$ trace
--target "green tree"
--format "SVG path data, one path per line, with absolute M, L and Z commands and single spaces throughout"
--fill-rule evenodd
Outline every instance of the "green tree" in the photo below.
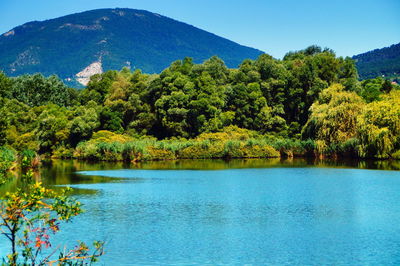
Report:
M 84 263 L 93 262 L 103 254 L 103 242 L 94 242 L 94 253 L 90 253 L 88 246 L 82 242 L 74 249 L 60 252 L 57 258 L 50 256 L 43 256 L 43 251 L 51 247 L 51 242 L 50 235 L 57 233 L 60 229 L 61 222 L 68 222 L 75 216 L 82 213 L 81 204 L 67 195 L 70 189 L 63 190 L 61 194 L 57 194 L 53 191 L 45 188 L 39 183 L 28 186 L 27 192 L 20 189 L 13 193 L 8 192 L 0 201 L 0 229 L 3 234 L 9 241 L 11 251 L 4 260 L 9 265 L 40 265 L 57 263 L 61 265 L 84 265 Z
M 35 131 L 39 141 L 40 148 L 40 152 L 50 152 L 54 150 L 58 147 L 66 144 L 70 136 L 70 125 L 69 120 L 72 113 L 65 108 L 55 105 L 51 104 L 46 106 L 44 110 L 38 117 L 38 125 Z
M 2 72 L 0 70 L 0 98 L 11 98 L 12 92 L 12 80 L 8 77 Z
M 92 100 L 99 104 L 103 104 L 106 96 L 109 92 L 112 84 L 116 77 L 118 71 L 107 71 L 102 74 L 97 74 L 92 76 L 86 88 L 82 91 L 80 95 L 81 103 L 85 104 Z
M 158 99 L 155 104 L 156 112 L 157 119 L 161 121 L 161 125 L 164 127 L 165 133 L 169 136 L 181 136 L 188 137 L 188 124 L 187 115 L 189 110 L 187 108 L 189 100 L 189 96 L 181 91 L 174 91 L 169 95 L 165 95 Z
M 361 82 L 361 89 L 360 94 L 368 103 L 371 102 L 375 101 L 380 100 L 382 94 L 387 93 L 389 93 L 393 88 L 393 86 L 390 81 L 384 79 L 380 77 L 373 79 L 365 80 Z
M 290 123 L 295 122 L 304 125 L 308 119 L 310 107 L 318 97 L 319 93 L 324 89 L 336 83 L 342 84 L 346 90 L 354 90 L 357 83 L 357 73 L 353 61 L 350 59 L 337 58 L 332 50 L 319 48 L 321 47 L 312 46 L 301 51 L 288 53 L 283 60 L 290 74 L 288 80 L 288 85 L 286 91 L 285 104 L 285 118 Z
M 335 84 L 321 92 L 319 99 L 310 107 L 311 113 L 310 117 L 303 129 L 302 133 L 304 138 L 312 138 L 318 141 L 319 148 L 320 152 L 325 152 L 328 146 L 340 144 L 357 137 L 357 133 L 358 127 L 357 122 L 357 118 L 362 112 L 365 105 L 364 101 L 354 92 L 345 91 L 343 86 L 339 84 Z
M 266 100 L 261 91 L 260 87 L 258 83 L 251 83 L 247 85 L 239 84 L 234 86 L 229 90 L 227 92 L 227 107 L 229 111 L 234 111 L 235 113 L 234 124 L 240 127 L 250 129 L 257 129 L 257 126 L 255 122 L 259 114 L 263 108 L 267 106 Z
M 32 75 L 23 75 L 18 77 L 14 79 L 12 89 L 12 96 L 13 98 L 30 106 L 37 106 L 44 105 L 52 103 L 61 106 L 67 106 L 71 104 L 72 100 L 71 90 L 69 90 L 65 84 L 56 76 L 54 75 L 47 78 L 40 74 L 36 74 Z
M 98 109 L 96 103 L 93 101 L 84 106 L 79 106 L 74 112 L 74 117 L 71 123 L 70 132 L 70 143 L 74 146 L 83 140 L 88 140 L 92 135 L 100 126 L 100 120 L 98 112 L 96 109 Z
M 105 130 L 109 130 L 114 132 L 121 133 L 123 132 L 123 125 L 122 114 L 118 112 L 114 112 L 108 107 L 104 107 L 106 108 L 103 108 L 100 114 L 100 119 L 101 129 Z
M 6 144 L 7 142 L 7 132 L 6 132 L 8 128 L 8 121 L 4 108 L 0 108 L 0 146 L 2 146 Z M 0 99 L 0 103 L 3 107 L 4 101 L 1 97 Z
M 358 116 L 358 135 L 361 142 L 359 149 L 361 157 L 390 158 L 392 154 L 400 149 L 400 91 L 394 90 L 390 94 L 382 96 L 382 100 L 369 103 L 363 113 Z

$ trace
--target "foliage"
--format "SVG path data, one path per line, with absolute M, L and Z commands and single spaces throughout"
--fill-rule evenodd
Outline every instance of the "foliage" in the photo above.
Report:
M 85 106 L 80 106 L 74 110 L 74 117 L 71 122 L 71 125 L 69 139 L 72 145 L 76 145 L 80 141 L 89 139 L 92 135 L 95 130 L 99 128 L 100 125 L 99 116 L 95 103 L 89 101 L 89 104 Z
M 399 77 L 400 69 L 400 43 L 380 49 L 378 49 L 354 56 L 353 58 L 356 62 L 357 68 L 362 79 L 368 79 L 385 76 L 388 77 Z
M 72 218 L 82 212 L 81 204 L 67 195 L 70 189 L 64 189 L 59 195 L 50 189 L 44 188 L 39 182 L 28 186 L 26 191 L 19 189 L 15 192 L 6 194 L 0 202 L 0 232 L 9 240 L 10 246 L 10 252 L 4 260 L 9 265 L 17 265 L 21 264 L 40 265 L 57 263 L 61 265 L 68 265 L 75 264 L 82 265 L 86 262 L 95 262 L 97 258 L 103 254 L 103 242 L 94 242 L 94 249 L 93 253 L 89 253 L 89 249 L 87 245 L 83 243 L 79 243 L 77 247 L 66 252 L 62 251 L 56 259 L 52 254 L 55 252 L 46 251 L 53 246 L 50 240 L 51 236 L 59 231 L 61 222 L 69 222 Z
M 55 149 L 57 146 L 62 145 L 68 141 L 70 133 L 70 124 L 68 120 L 72 119 L 71 118 L 71 113 L 66 109 L 53 104 L 45 106 L 44 110 L 42 111 L 38 117 L 38 124 L 36 129 L 36 133 L 38 140 L 40 144 L 40 152 L 49 152 Z
M 41 22 L 35 21 L 13 28 L 14 35 L 0 35 L 0 67 L 9 75 L 17 75 L 40 72 L 46 75 L 56 74 L 71 85 L 78 86 L 75 75 L 100 58 L 103 69 L 121 69 L 124 65 L 136 69 L 141 69 L 147 73 L 159 73 L 164 69 L 174 60 L 188 56 L 194 57 L 195 62 L 199 63 L 214 55 L 218 55 L 231 67 L 237 67 L 244 58 L 255 58 L 263 52 L 258 50 L 243 46 L 205 31 L 167 17 L 142 10 L 119 9 L 103 9 L 93 10 Z
M 12 89 L 12 82 L 11 78 L 7 77 L 4 73 L 5 72 L 0 71 L 0 98 L 7 98 L 11 97 L 12 93 L 11 91 Z
M 245 59 L 237 69 L 229 69 L 221 59 L 214 56 L 197 65 L 190 57 L 175 61 L 161 73 L 151 75 L 127 68 L 117 71 L 110 71 L 93 76 L 85 89 L 72 92 L 53 77 L 46 78 L 37 75 L 9 78 L 3 74 L 0 75 L 0 121 L 0 144 L 9 146 L 18 151 L 28 150 L 60 158 L 77 158 L 97 160 L 140 160 L 184 158 L 224 158 L 240 156 L 246 157 L 267 154 L 275 156 L 273 150 L 267 151 L 263 145 L 273 146 L 283 156 L 345 155 L 349 156 L 390 157 L 397 147 L 399 132 L 378 123 L 370 113 L 382 113 L 384 103 L 396 106 L 396 102 L 390 101 L 400 88 L 386 79 L 378 78 L 359 82 L 354 62 L 349 58 L 337 57 L 333 51 L 315 46 L 311 46 L 303 50 L 288 53 L 281 61 L 264 53 L 255 60 Z M 266 140 L 258 147 L 245 145 L 250 138 L 256 141 Z M 22 91 L 18 97 L 12 93 L 18 85 Z M 367 132 L 375 132 L 377 135 L 367 137 Z M 378 134 L 372 124 L 382 131 Z
M 7 180 L 7 174 L 6 172 L 12 168 L 16 160 L 16 152 L 3 146 L 0 146 L 0 185 L 4 184 Z
M 380 77 L 376 78 L 362 81 L 361 86 L 361 90 L 360 94 L 368 103 L 371 102 L 379 100 L 381 95 L 387 93 L 396 88 L 396 86 L 392 84 L 389 80 L 386 80 Z
M 40 160 L 39 156 L 37 155 L 35 151 L 29 150 L 23 150 L 20 154 L 20 164 L 22 169 L 35 168 L 36 168 L 39 166 Z
M 3 173 L 11 168 L 13 164 L 16 160 L 16 155 L 15 151 L 12 150 L 3 146 L 0 146 L 0 172 L 4 172 Z
M 130 161 L 155 160 L 168 160 L 182 158 L 204 159 L 207 158 L 242 158 L 265 157 L 279 157 L 279 153 L 266 142 L 261 140 L 259 135 L 256 132 L 231 126 L 226 128 L 222 132 L 214 133 L 204 133 L 192 140 L 180 139 L 174 139 L 158 141 L 150 138 L 144 139 L 128 139 L 127 137 L 119 135 L 112 135 L 113 133 L 105 131 L 95 133 L 93 138 L 89 141 L 80 143 L 76 149 L 74 154 L 75 158 L 94 160 L 119 161 L 123 160 Z M 106 134 L 107 138 L 103 138 Z
M 36 106 L 45 105 L 49 103 L 53 103 L 62 106 L 66 106 L 71 104 L 73 99 L 72 91 L 68 89 L 66 85 L 56 76 L 50 76 L 46 78 L 41 74 L 35 74 L 33 75 L 23 75 L 16 78 L 12 81 L 11 97 L 30 106 Z
M 299 157 L 314 156 L 317 148 L 315 141 L 311 139 L 304 140 L 292 139 L 287 139 L 272 137 L 267 137 L 264 141 L 280 152 L 280 156 L 285 158 L 286 157 Z
M 400 149 L 400 91 L 396 90 L 387 95 L 383 96 L 381 100 L 368 104 L 365 110 L 358 118 L 358 133 L 361 144 L 359 148 L 361 157 L 366 157 L 389 158 L 394 153 Z
M 354 92 L 344 91 L 344 87 L 338 84 L 334 84 L 321 92 L 318 100 L 310 107 L 311 114 L 309 119 L 302 132 L 304 137 L 312 138 L 318 141 L 319 151 L 323 153 L 327 151 L 327 147 L 345 142 L 357 136 L 357 117 L 363 112 L 364 104 L 363 100 Z

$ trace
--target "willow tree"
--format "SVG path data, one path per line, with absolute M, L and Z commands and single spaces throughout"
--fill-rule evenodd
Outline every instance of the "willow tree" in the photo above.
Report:
M 382 100 L 373 102 L 367 105 L 365 110 L 358 118 L 358 136 L 361 142 L 359 149 L 360 155 L 363 157 L 390 158 L 395 152 L 399 153 L 400 147 L 400 91 L 394 89 L 391 93 L 382 96 Z
M 365 103 L 361 97 L 354 92 L 345 91 L 343 85 L 338 84 L 334 84 L 321 92 L 317 101 L 310 108 L 311 113 L 309 119 L 303 129 L 302 133 L 304 137 L 315 138 L 319 152 L 326 153 L 331 146 L 337 146 L 357 137 L 358 130 L 357 123 L 357 117 L 362 113 Z

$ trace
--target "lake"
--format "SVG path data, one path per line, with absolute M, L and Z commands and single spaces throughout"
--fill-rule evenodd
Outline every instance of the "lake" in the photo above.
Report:
M 106 254 L 100 259 L 100 264 L 182 265 L 263 264 L 281 265 L 286 264 L 311 265 L 331 264 L 338 265 L 400 265 L 400 162 L 387 161 L 379 162 L 356 161 L 344 162 L 270 159 L 266 160 L 235 160 L 227 162 L 220 160 L 154 162 L 132 165 L 113 163 L 90 164 L 73 161 L 56 161 L 44 166 L 35 178 L 42 181 L 48 186 L 58 186 L 69 185 L 75 188 L 75 195 L 84 205 L 86 212 L 75 219 L 72 223 L 63 225 L 55 241 L 73 245 L 77 239 L 85 241 L 106 240 Z M 18 180 L 3 186 L 2 191 L 11 190 L 20 185 Z M 4 239 L 0 240 L 0 254 L 5 253 Z

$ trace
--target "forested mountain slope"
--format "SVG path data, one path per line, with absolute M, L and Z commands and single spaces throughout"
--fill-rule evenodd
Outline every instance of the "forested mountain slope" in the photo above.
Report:
M 365 79 L 374 78 L 378 76 L 383 76 L 391 78 L 395 78 L 400 76 L 400 43 L 391 46 L 380 49 L 376 49 L 368 52 L 353 56 L 353 58 L 356 62 L 356 65 L 361 79 Z
M 187 57 L 192 57 L 196 63 L 200 63 L 212 56 L 216 55 L 223 59 L 228 67 L 236 67 L 246 58 L 256 59 L 263 52 L 241 45 L 192 26 L 161 15 L 142 10 L 126 9 L 100 9 L 70 15 L 50 20 L 29 22 L 0 35 L 0 69 L 10 76 L 39 72 L 45 75 L 56 74 L 71 86 L 78 81 L 83 84 L 87 83 L 90 75 L 112 69 L 118 70 L 125 66 L 135 69 L 140 69 L 147 73 L 159 73 L 173 61 Z

